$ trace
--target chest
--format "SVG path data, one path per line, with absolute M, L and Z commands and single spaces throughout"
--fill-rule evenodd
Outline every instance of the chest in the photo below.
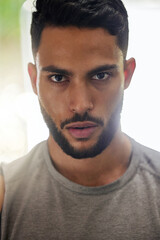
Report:
M 132 182 L 121 189 L 105 194 L 90 195 L 77 193 L 65 188 L 59 184 L 38 185 L 31 188 L 26 185 L 17 189 L 17 194 L 11 194 L 6 197 L 3 209 L 2 220 L 2 240 L 15 240 L 28 239 L 33 240 L 37 239 L 41 240 L 48 239 L 57 240 L 61 239 L 65 240 L 74 239 L 92 240 L 103 239 L 117 240 L 126 239 L 134 239 L 136 240 L 143 239 L 147 240 L 160 238 L 160 211 L 158 201 L 158 197 L 156 189 L 148 189 L 148 187 L 139 188 L 139 187 L 136 183 Z

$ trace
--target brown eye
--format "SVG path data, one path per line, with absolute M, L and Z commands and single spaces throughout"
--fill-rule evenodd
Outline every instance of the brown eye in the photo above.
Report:
M 51 76 L 50 75 L 50 79 L 54 82 L 61 83 L 59 82 L 64 82 L 66 80 L 65 76 L 59 74 L 55 74 Z
M 107 80 L 110 76 L 110 74 L 105 72 L 100 72 L 102 73 L 99 73 L 93 76 L 92 78 L 95 80 Z

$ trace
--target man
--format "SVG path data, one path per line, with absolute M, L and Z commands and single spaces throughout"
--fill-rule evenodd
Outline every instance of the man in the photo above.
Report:
M 37 145 L 28 155 L 9 164 L 2 164 L 1 171 L 1 198 L 2 217 L 1 224 L 1 239 L 5 240 L 66 239 L 78 239 L 95 240 L 111 239 L 115 240 L 128 239 L 140 239 L 151 240 L 160 239 L 160 155 L 155 151 L 142 146 L 129 137 L 122 133 L 120 126 L 120 116 L 122 108 L 124 90 L 129 86 L 135 67 L 135 62 L 133 58 L 126 60 L 126 56 L 128 44 L 128 22 L 126 10 L 120 0 L 36 0 L 36 10 L 33 14 L 31 32 L 33 53 L 35 62 L 28 65 L 28 69 L 34 91 L 38 97 L 42 113 L 50 132 L 48 140 Z

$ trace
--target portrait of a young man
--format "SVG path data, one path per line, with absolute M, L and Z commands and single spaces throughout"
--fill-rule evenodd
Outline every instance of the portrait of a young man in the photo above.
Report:
M 1 240 L 52 240 L 128 240 L 160 240 L 160 154 L 156 151 L 143 146 L 122 132 L 120 123 L 124 92 L 129 87 L 136 65 L 135 58 L 126 59 L 129 35 L 128 20 L 128 14 L 121 0 L 36 0 L 35 5 L 36 9 L 32 14 L 31 34 L 34 63 L 28 63 L 28 72 L 31 80 L 33 91 L 37 95 L 44 120 L 49 130 L 49 139 L 38 144 L 25 156 L 8 164 L 2 163 L 0 170 L 0 200 L 1 222 Z

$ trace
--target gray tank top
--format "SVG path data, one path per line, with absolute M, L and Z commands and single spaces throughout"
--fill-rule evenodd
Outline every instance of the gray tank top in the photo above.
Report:
M 132 156 L 129 168 L 121 178 L 114 182 L 108 185 L 99 187 L 85 187 L 72 182 L 61 175 L 54 167 L 50 158 L 46 141 L 39 144 L 26 156 L 9 164 L 2 164 L 0 172 L 4 175 L 5 183 L 5 198 L 2 213 L 2 219 L 1 240 L 78 240 L 160 240 L 160 154 L 154 151 L 144 147 L 132 140 L 133 147 Z

